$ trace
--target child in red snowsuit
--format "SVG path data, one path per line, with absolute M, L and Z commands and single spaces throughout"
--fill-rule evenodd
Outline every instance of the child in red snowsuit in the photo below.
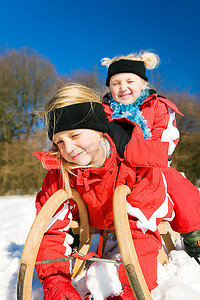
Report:
M 141 267 L 150 291 L 157 286 L 157 256 L 162 244 L 157 226 L 163 218 L 173 218 L 173 204 L 167 194 L 165 182 L 160 168 L 149 165 L 154 165 L 153 158 L 151 162 L 152 147 L 160 145 L 160 141 L 152 142 L 144 140 L 140 126 L 130 121 L 131 134 L 132 138 L 127 144 L 127 134 L 120 126 L 108 121 L 103 106 L 93 92 L 84 86 L 73 84 L 69 84 L 58 90 L 50 100 L 43 112 L 45 118 L 48 135 L 53 144 L 51 151 L 51 159 L 49 164 L 49 154 L 38 153 L 34 154 L 41 159 L 44 165 L 49 170 L 44 180 L 42 188 L 38 194 L 36 200 L 37 214 L 48 198 L 59 189 L 73 187 L 78 191 L 87 205 L 90 223 L 94 227 L 101 229 L 114 229 L 112 199 L 114 190 L 118 185 L 127 184 L 133 192 L 126 198 L 129 205 L 128 214 L 130 226 L 134 243 Z M 43 237 L 37 257 L 38 261 L 66 257 L 71 255 L 72 236 L 68 233 L 72 219 L 76 219 L 78 215 L 76 203 L 72 200 L 67 200 L 58 210 L 52 219 Z M 71 286 L 70 273 L 70 261 L 37 265 L 36 270 L 43 287 L 46 300 L 65 299 L 72 300 L 81 298 L 77 291 Z M 134 299 L 122 264 L 119 268 L 119 277 L 124 287 L 119 299 Z M 110 136 L 115 136 L 116 129 L 121 131 L 121 146 L 126 145 L 127 151 L 122 160 L 117 153 L 116 147 Z M 163 161 L 168 149 L 168 143 L 162 143 L 160 155 L 155 164 L 164 167 Z M 138 169 L 134 164 L 134 152 L 140 159 L 140 166 Z M 134 138 L 138 143 L 133 142 Z
M 153 69 L 159 64 L 159 58 L 156 54 L 149 52 L 142 52 L 138 54 L 130 54 L 126 56 L 120 56 L 112 59 L 106 58 L 102 59 L 102 65 L 109 67 L 107 76 L 106 83 L 110 90 L 110 92 L 104 96 L 103 101 L 108 119 L 115 122 L 119 122 L 119 119 L 124 118 L 134 121 L 139 124 L 143 131 L 144 136 L 147 140 L 154 141 L 159 140 L 169 143 L 168 160 L 171 161 L 172 154 L 179 140 L 179 132 L 176 125 L 175 113 L 182 115 L 174 104 L 169 100 L 161 96 L 155 91 L 150 89 L 147 84 L 146 69 Z M 200 263 L 200 194 L 198 189 L 187 179 L 180 173 L 171 167 L 169 162 L 169 167 L 162 170 L 167 181 L 168 193 L 174 202 L 175 216 L 171 223 L 172 228 L 181 234 L 183 238 L 186 252 Z

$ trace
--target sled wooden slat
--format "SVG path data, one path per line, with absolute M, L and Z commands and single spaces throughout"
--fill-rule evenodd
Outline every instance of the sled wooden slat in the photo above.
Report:
M 90 235 L 89 224 L 89 220 L 87 207 L 85 203 L 79 193 L 74 189 L 72 189 L 73 196 L 74 196 L 73 200 L 77 203 L 79 213 L 80 225 L 79 236 L 80 234 L 79 243 L 79 252 L 85 255 L 86 254 L 88 253 L 92 240 L 93 235 L 91 233 Z M 76 277 L 77 275 L 81 273 L 85 265 L 86 261 L 81 260 L 76 258 L 72 274 L 72 278 Z
M 165 247 L 167 252 L 169 253 L 173 250 L 175 250 L 175 246 L 174 244 L 177 240 L 179 238 L 179 234 L 177 232 L 173 231 L 168 221 L 163 220 L 158 226 L 159 233 L 160 233 L 164 242 Z M 159 253 L 158 257 L 157 258 L 160 263 L 164 264 L 168 262 L 168 258 L 164 248 L 162 248 Z
M 51 196 L 42 208 L 36 218 L 30 230 L 22 253 L 18 275 L 17 286 L 17 300 L 28 300 L 32 299 L 32 281 L 34 268 L 37 255 L 40 244 L 44 233 L 48 225 L 51 218 L 61 204 L 66 200 L 71 197 L 65 190 L 61 189 Z
M 86 205 L 76 190 L 72 189 L 70 193 L 68 193 L 63 189 L 61 189 L 52 195 L 41 209 L 34 222 L 29 232 L 22 254 L 19 268 L 17 284 L 17 300 L 32 300 L 32 281 L 34 268 L 36 259 L 40 244 L 46 229 L 52 217 L 55 213 L 61 204 L 67 200 L 67 199 L 74 198 L 74 201 L 77 202 L 78 208 L 80 212 L 80 241 L 79 248 L 84 255 L 88 252 L 90 246 L 91 236 L 89 233 L 89 225 L 87 209 Z M 84 261 L 77 260 L 75 264 L 75 273 L 79 272 L 83 269 L 84 265 Z
M 129 225 L 126 206 L 126 197 L 131 191 L 127 185 L 121 185 L 116 188 L 114 193 L 113 200 L 113 208 L 114 222 L 117 239 L 122 259 L 125 270 L 131 287 L 135 297 L 138 300 L 152 300 L 152 298 L 143 275 L 137 256 L 135 248 L 133 242 Z

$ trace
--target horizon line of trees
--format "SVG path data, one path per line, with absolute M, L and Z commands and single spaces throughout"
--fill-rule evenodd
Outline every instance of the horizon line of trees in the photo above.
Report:
M 32 194 L 38 191 L 41 187 L 46 172 L 42 167 L 40 163 L 32 154 L 32 152 L 41 151 L 46 147 L 47 141 L 46 135 L 43 129 L 44 125 L 36 116 L 35 112 L 38 108 L 49 96 L 58 84 L 62 81 L 73 81 L 81 83 L 93 89 L 98 90 L 102 95 L 106 90 L 105 86 L 101 79 L 100 75 L 96 69 L 90 71 L 82 70 L 74 71 L 70 76 L 57 74 L 55 66 L 49 61 L 34 50 L 29 48 L 22 48 L 20 49 L 9 49 L 0 51 L 0 159 L 0 195 L 9 194 Z M 157 77 L 152 79 L 155 89 L 161 94 L 173 101 L 184 115 L 184 117 L 177 116 L 177 120 L 181 135 L 181 139 L 174 153 L 172 166 L 178 170 L 185 173 L 187 178 L 196 185 L 200 186 L 200 107 L 199 95 L 193 95 L 186 92 L 169 91 L 164 87 L 162 79 L 157 72 Z

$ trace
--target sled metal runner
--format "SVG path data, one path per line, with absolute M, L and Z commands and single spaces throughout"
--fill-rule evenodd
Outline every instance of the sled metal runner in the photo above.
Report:
M 68 192 L 62 188 L 52 195 L 41 209 L 34 222 L 29 232 L 22 254 L 19 268 L 17 284 L 17 300 L 32 300 L 32 281 L 34 268 L 39 247 L 46 229 L 52 217 L 62 203 L 69 199 L 73 199 L 77 204 L 79 212 L 79 226 L 77 222 L 72 222 L 72 227 L 79 227 L 79 251 L 82 255 L 86 255 L 88 252 L 91 244 L 93 233 L 97 233 L 94 228 L 90 228 L 87 207 L 85 203 L 78 192 L 74 189 Z M 126 197 L 131 191 L 128 186 L 123 185 L 116 188 L 113 197 L 113 210 L 115 230 L 116 235 L 122 259 L 127 276 L 128 279 L 136 300 L 148 300 L 152 299 L 142 272 L 137 256 L 133 242 L 129 225 L 126 209 Z M 85 261 L 80 259 L 76 259 L 73 270 L 72 277 L 73 278 L 80 274 L 85 265 Z M 164 258 L 162 257 L 163 262 L 168 260 L 165 253 Z

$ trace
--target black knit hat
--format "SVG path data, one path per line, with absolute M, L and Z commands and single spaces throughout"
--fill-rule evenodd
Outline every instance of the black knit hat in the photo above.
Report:
M 115 61 L 112 63 L 110 65 L 108 69 L 108 73 L 106 81 L 106 86 L 109 86 L 110 80 L 113 75 L 120 73 L 132 73 L 137 75 L 144 79 L 146 81 L 148 81 L 148 79 L 146 76 L 146 69 L 143 61 L 129 60 L 125 59 L 121 59 L 116 61 Z
M 84 103 L 79 103 L 67 106 L 50 111 L 47 118 L 48 126 L 47 130 L 49 139 L 51 140 L 53 139 L 53 135 L 59 132 L 68 130 L 81 129 L 91 129 L 102 132 L 104 133 L 108 131 L 108 121 L 102 104 L 97 102 L 82 102 Z

